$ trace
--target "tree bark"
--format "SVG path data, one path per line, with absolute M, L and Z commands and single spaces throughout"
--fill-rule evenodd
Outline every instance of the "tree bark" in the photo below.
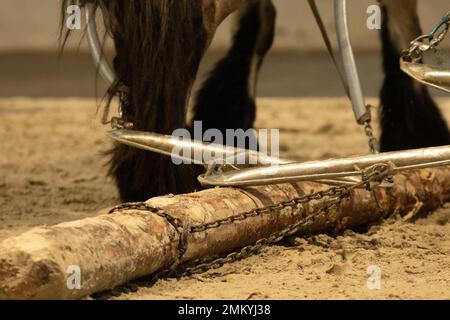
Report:
M 7 239 L 0 243 L 0 299 L 75 299 L 84 297 L 93 293 L 109 289 L 137 278 L 151 274 L 172 264 L 176 258 L 180 232 L 166 219 L 153 213 L 134 210 L 123 210 L 115 213 L 52 226 L 35 228 L 19 236 Z M 183 261 L 232 251 L 254 243 L 311 215 L 315 217 L 314 222 L 300 230 L 300 234 L 336 231 L 366 224 L 394 214 L 407 215 L 422 210 L 434 210 L 450 199 L 450 168 L 418 170 L 396 175 L 394 185 L 391 189 L 356 190 L 338 206 L 332 208 L 325 213 L 317 201 L 292 208 L 275 208 L 268 214 L 260 215 L 205 231 L 193 233 L 188 236 L 188 245 Z M 146 203 L 160 209 L 190 225 L 196 225 L 221 219 L 251 210 L 286 201 L 307 194 L 330 188 L 321 184 L 305 182 L 300 183 L 237 189 L 218 188 L 185 195 L 156 197 Z M 78 266 L 81 272 L 81 289 L 70 290 L 67 285 L 70 266 Z

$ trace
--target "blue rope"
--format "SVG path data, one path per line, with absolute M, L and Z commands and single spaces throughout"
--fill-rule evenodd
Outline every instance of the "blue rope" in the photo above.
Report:
M 436 34 L 441 28 L 441 27 L 445 25 L 448 30 L 450 26 L 450 15 L 446 15 L 441 21 L 431 32 L 428 37 L 429 37 L 430 42 L 431 41 L 435 38 Z

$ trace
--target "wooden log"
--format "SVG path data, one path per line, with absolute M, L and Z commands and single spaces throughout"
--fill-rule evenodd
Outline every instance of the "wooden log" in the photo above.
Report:
M 117 286 L 133 279 L 148 275 L 172 264 L 176 256 L 180 236 L 175 227 L 164 218 L 153 213 L 134 210 L 124 210 L 115 213 L 47 227 L 36 228 L 19 236 L 4 240 L 0 245 L 0 299 L 74 299 Z M 269 214 L 260 215 L 238 222 L 191 234 L 187 237 L 188 245 L 183 261 L 231 251 L 243 247 L 283 229 L 307 216 L 316 215 L 314 223 L 303 228 L 300 233 L 312 233 L 339 230 L 365 224 L 393 214 L 406 214 L 420 210 L 433 210 L 450 199 L 450 168 L 438 168 L 413 171 L 395 176 L 395 185 L 390 189 L 377 189 L 372 192 L 364 190 L 354 190 L 350 197 L 324 215 L 317 203 L 291 208 L 275 209 Z M 282 202 L 310 193 L 330 188 L 316 183 L 299 183 L 239 189 L 229 189 L 217 188 L 186 195 L 157 197 L 149 200 L 147 204 L 160 209 L 192 225 L 214 221 L 254 209 Z M 69 266 L 79 266 L 81 273 L 81 288 L 70 290 L 67 285 Z

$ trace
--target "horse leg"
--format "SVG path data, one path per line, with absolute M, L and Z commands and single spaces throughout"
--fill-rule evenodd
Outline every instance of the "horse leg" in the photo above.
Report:
M 209 76 L 196 96 L 196 102 L 192 111 L 192 121 L 202 121 L 202 126 L 205 130 L 213 128 L 225 133 L 226 129 L 240 129 L 247 130 L 253 127 L 256 114 L 255 96 L 258 72 L 266 54 L 273 44 L 276 12 L 271 0 L 251 0 L 239 9 L 236 30 L 233 39 L 233 43 L 226 56 L 216 64 Z
M 446 123 L 426 87 L 411 78 L 401 71 L 399 62 L 402 49 L 408 48 L 410 42 L 422 34 L 417 11 L 417 0 L 380 0 L 384 16 L 381 34 L 384 64 L 385 77 L 380 96 L 381 104 L 381 126 L 382 132 L 380 142 L 382 151 L 391 151 L 450 144 L 450 134 Z
M 119 79 L 128 89 L 128 99 L 124 114 L 127 118 L 133 120 L 135 130 L 149 131 L 171 135 L 174 130 L 185 128 L 186 108 L 190 93 L 200 62 L 214 31 L 209 25 L 214 25 L 215 18 L 208 15 L 209 10 L 205 10 L 204 1 L 182 0 L 109 1 L 101 0 L 101 6 L 111 24 L 110 28 L 115 42 L 116 54 L 114 66 Z M 115 178 L 121 197 L 124 201 L 141 201 L 157 195 L 193 192 L 198 186 L 195 169 L 189 165 L 176 166 L 170 158 L 118 144 L 112 150 L 110 173 Z M 211 9 L 211 15 L 217 13 Z

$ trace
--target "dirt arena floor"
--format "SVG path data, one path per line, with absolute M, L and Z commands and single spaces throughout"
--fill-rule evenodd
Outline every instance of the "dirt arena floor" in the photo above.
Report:
M 161 280 L 152 286 L 138 286 L 134 292 L 117 291 L 112 295 L 101 295 L 100 298 L 126 299 L 430 299 L 450 299 L 450 204 L 436 211 L 407 222 L 400 217 L 394 217 L 361 231 L 348 231 L 336 237 L 323 235 L 291 240 L 291 245 L 268 246 L 261 254 L 194 277 Z M 38 99 L 12 98 L 0 100 L 0 240 L 13 236 L 37 226 L 53 224 L 97 215 L 119 202 L 112 180 L 106 176 L 106 158 L 102 155 L 112 144 L 104 134 L 107 129 L 99 125 L 95 115 L 95 101 L 88 99 Z M 259 101 L 258 128 L 281 128 L 281 150 L 283 155 L 305 160 L 364 154 L 368 152 L 362 128 L 355 126 L 348 102 L 344 99 L 263 99 Z M 381 290 L 369 290 L 367 286 L 367 268 L 372 265 L 380 266 L 382 274 Z M 439 99 L 445 116 L 450 120 L 450 100 Z

